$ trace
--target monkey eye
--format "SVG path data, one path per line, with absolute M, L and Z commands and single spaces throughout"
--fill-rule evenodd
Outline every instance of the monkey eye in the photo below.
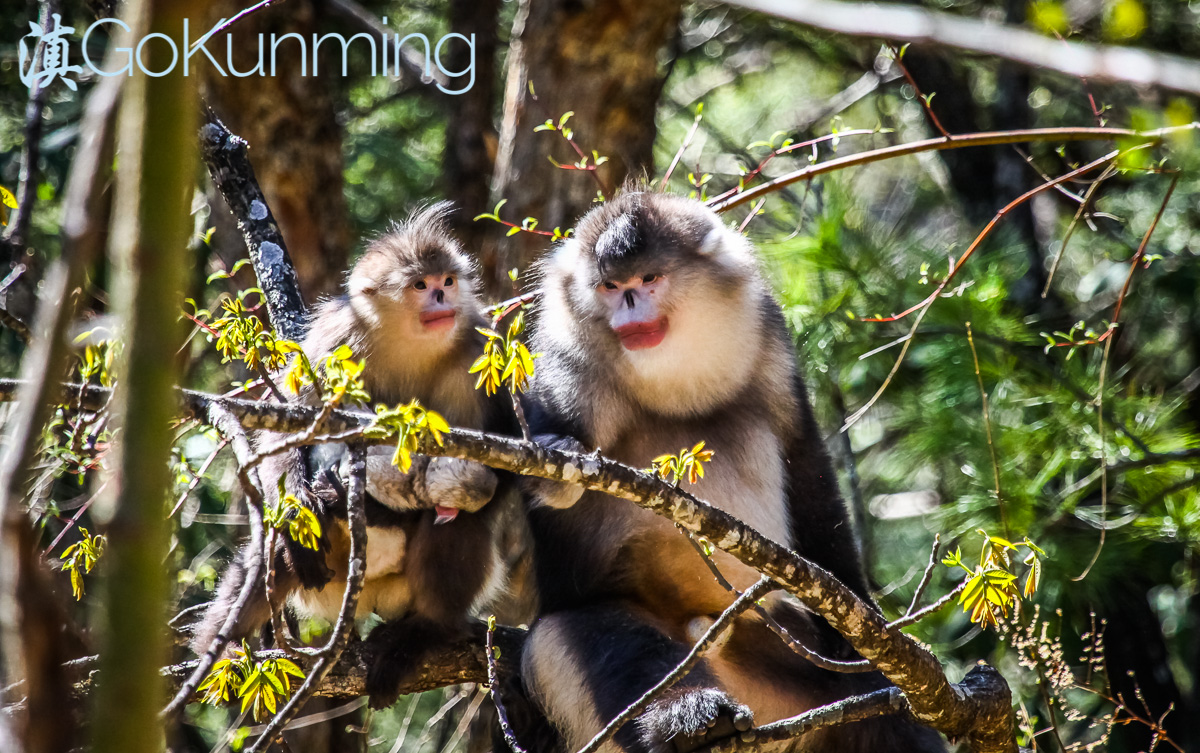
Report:
M 602 286 L 607 290 L 617 290 L 618 286 L 614 283 L 610 281 L 605 281 Z
M 418 290 L 425 290 L 427 286 L 423 280 L 420 280 L 414 283 L 414 288 Z
M 452 277 L 447 277 L 444 283 L 446 287 L 450 287 L 454 285 L 454 278 Z
M 660 276 L 656 274 L 648 274 L 643 276 L 642 281 L 645 284 L 649 284 L 655 282 Z

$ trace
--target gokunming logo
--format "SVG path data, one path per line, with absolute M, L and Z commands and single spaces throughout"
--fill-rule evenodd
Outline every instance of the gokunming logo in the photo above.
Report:
M 184 18 L 182 26 L 183 55 L 173 38 L 161 33 L 146 34 L 133 47 L 114 47 L 113 52 L 124 56 L 124 64 L 114 70 L 106 70 L 89 55 L 89 38 L 99 28 L 113 24 L 128 34 L 130 27 L 120 19 L 102 18 L 89 25 L 80 38 L 83 66 L 70 64 L 70 37 L 76 28 L 62 25 L 60 14 L 54 13 L 46 30 L 31 20 L 30 32 L 18 41 L 19 77 L 28 88 L 49 86 L 58 77 L 72 91 L 77 90 L 77 81 L 70 76 L 82 74 L 85 67 L 99 76 L 133 75 L 134 68 L 151 77 L 167 76 L 182 61 L 182 75 L 190 76 L 192 59 L 202 55 L 220 76 L 276 76 L 279 49 L 286 42 L 285 52 L 299 53 L 302 76 L 309 76 L 309 60 L 313 76 L 318 76 L 318 52 L 321 45 L 331 40 L 341 43 L 341 76 L 347 76 L 350 45 L 357 41 L 360 49 L 368 50 L 372 75 L 400 75 L 405 44 L 410 50 L 406 63 L 411 63 L 422 54 L 416 48 L 423 47 L 423 79 L 434 82 L 442 92 L 453 95 L 461 94 L 471 89 L 475 82 L 475 35 L 446 34 L 434 44 L 422 33 L 382 35 L 383 43 L 375 36 L 360 32 L 347 38 L 337 33 L 311 34 L 311 49 L 306 38 L 297 33 L 257 35 L 257 63 L 247 71 L 239 71 L 233 66 L 233 34 L 226 34 L 226 61 L 224 69 L 206 45 L 227 21 L 222 18 L 203 36 L 191 43 L 189 21 Z M 469 49 L 469 64 L 461 71 L 448 70 L 442 62 L 443 47 L 449 40 L 461 40 Z M 171 64 L 162 70 L 153 71 L 146 68 L 145 49 L 151 43 L 170 46 Z M 462 88 L 452 89 L 445 86 L 464 76 L 469 77 Z M 435 79 L 433 72 L 435 66 L 442 79 Z M 389 60 L 389 47 L 394 51 Z M 263 46 L 269 38 L 269 48 Z

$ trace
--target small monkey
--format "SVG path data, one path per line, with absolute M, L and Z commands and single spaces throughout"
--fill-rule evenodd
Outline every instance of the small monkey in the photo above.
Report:
M 648 467 L 654 457 L 705 441 L 715 453 L 696 494 L 830 571 L 862 598 L 871 601 L 856 539 L 800 375 L 790 335 L 749 242 L 700 202 L 661 194 L 627 192 L 591 211 L 541 266 L 542 294 L 532 346 L 542 354 L 531 388 L 530 424 L 537 440 L 556 447 L 594 449 L 634 467 Z M 573 751 L 682 661 L 694 642 L 735 597 L 716 582 L 698 552 L 670 522 L 626 501 L 553 482 L 529 481 L 541 614 L 525 647 L 522 673 L 527 691 Z M 617 734 L 608 749 L 639 753 L 684 753 L 724 736 L 887 685 L 879 674 L 837 674 L 817 667 L 792 651 L 753 613 L 738 619 L 725 639 L 681 681 Z M 930 751 L 944 748 L 935 733 L 905 721 L 881 718 L 813 733 L 799 743 L 803 750 L 856 751 Z M 834 660 L 858 658 L 843 637 L 791 599 L 777 594 L 765 602 L 770 614 L 811 649 Z M 713 560 L 741 592 L 757 581 L 758 573 L 719 550 Z
M 377 663 L 368 671 L 367 688 L 373 708 L 388 706 L 396 699 L 398 685 L 434 645 L 461 636 L 472 610 L 498 596 L 506 578 L 500 550 L 504 527 L 519 523 L 519 496 L 511 477 L 472 461 L 418 456 L 407 474 L 391 465 L 392 448 L 372 447 L 367 456 L 366 507 L 368 534 L 365 581 L 356 608 L 360 620 L 373 612 L 388 621 L 376 628 L 367 640 L 380 644 Z M 483 351 L 482 320 L 475 270 L 444 224 L 450 205 L 443 202 L 423 210 L 371 243 L 349 274 L 345 295 L 318 305 L 301 348 L 314 365 L 344 343 L 367 364 L 362 377 L 372 400 L 392 405 L 416 399 L 455 426 L 520 436 L 507 393 L 490 397 L 475 388 L 469 366 Z M 273 496 L 279 480 L 319 517 L 323 529 L 318 551 L 306 549 L 283 534 L 277 537 L 275 594 L 298 616 L 334 620 L 340 608 L 347 572 L 349 538 L 346 523 L 344 465 L 348 455 L 345 445 L 328 444 L 269 457 L 260 466 L 264 492 Z M 248 558 L 263 556 L 244 547 L 232 562 L 195 634 L 194 649 L 205 651 L 241 590 Z M 233 639 L 246 637 L 270 618 L 265 585 L 242 613 Z M 260 448 L 276 442 L 280 436 L 265 433 L 255 439 Z

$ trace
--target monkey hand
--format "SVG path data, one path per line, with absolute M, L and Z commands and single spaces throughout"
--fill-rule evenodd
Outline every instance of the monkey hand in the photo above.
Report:
M 429 499 L 435 506 L 475 513 L 492 499 L 498 484 L 498 479 L 494 471 L 478 462 L 446 457 L 435 457 L 430 459 L 425 474 L 425 488 Z
M 584 489 L 577 484 L 538 478 L 530 476 L 522 476 L 520 482 L 522 490 L 535 508 L 543 506 L 558 509 L 565 509 L 574 505 L 582 496 Z M 544 434 L 534 436 L 534 442 L 549 449 L 578 454 L 587 453 L 587 448 L 575 438 L 564 435 Z
M 727 737 L 746 733 L 753 725 L 752 711 L 718 688 L 677 688 L 652 703 L 637 722 L 647 750 L 653 753 L 687 753 Z
M 430 506 L 425 496 L 422 482 L 430 457 L 421 455 L 412 458 L 412 466 L 408 472 L 404 472 L 392 464 L 393 448 L 385 446 L 373 446 L 368 449 L 366 464 L 366 491 L 373 498 L 390 508 L 400 511 L 426 508 Z M 349 470 L 344 463 L 341 471 L 345 473 Z

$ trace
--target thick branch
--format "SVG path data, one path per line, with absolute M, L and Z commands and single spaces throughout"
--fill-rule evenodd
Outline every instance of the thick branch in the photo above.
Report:
M 1008 60 L 1037 69 L 1053 71 L 1098 82 L 1116 82 L 1160 87 L 1200 95 L 1200 66 L 1193 60 L 1174 55 L 1127 47 L 1105 46 L 1055 40 L 1026 29 L 927 10 L 909 5 L 842 2 L 838 0 L 730 0 L 731 4 L 759 11 L 804 25 L 846 35 L 952 48 Z
M 298 341 L 304 337 L 304 305 L 301 299 L 295 270 L 278 226 L 267 204 L 248 157 L 246 142 L 230 132 L 212 111 L 208 110 L 200 133 L 203 156 L 214 182 L 234 216 L 242 233 L 267 304 L 272 324 L 281 337 Z
M 883 616 L 823 569 L 773 541 L 731 515 L 642 472 L 595 454 L 584 455 L 553 450 L 525 441 L 456 428 L 443 436 L 442 446 L 426 439 L 418 449 L 423 454 L 468 459 L 515 473 L 571 483 L 629 501 L 669 519 L 690 532 L 707 537 L 713 544 L 774 580 L 845 635 L 853 647 L 905 693 L 916 719 L 951 737 L 966 737 L 975 751 L 1015 751 L 1008 687 L 1000 675 L 990 669 L 972 683 L 950 684 L 937 658 L 920 644 L 887 623 Z M 196 417 L 213 401 L 219 401 L 249 429 L 283 432 L 301 432 L 315 420 L 320 408 L 226 399 L 183 390 L 184 407 Z M 343 432 L 368 425 L 373 416 L 364 412 L 333 411 L 326 424 L 330 432 Z M 83 401 L 99 400 L 108 390 L 92 387 L 82 390 Z M 0 398 L 9 384 L 0 379 Z

